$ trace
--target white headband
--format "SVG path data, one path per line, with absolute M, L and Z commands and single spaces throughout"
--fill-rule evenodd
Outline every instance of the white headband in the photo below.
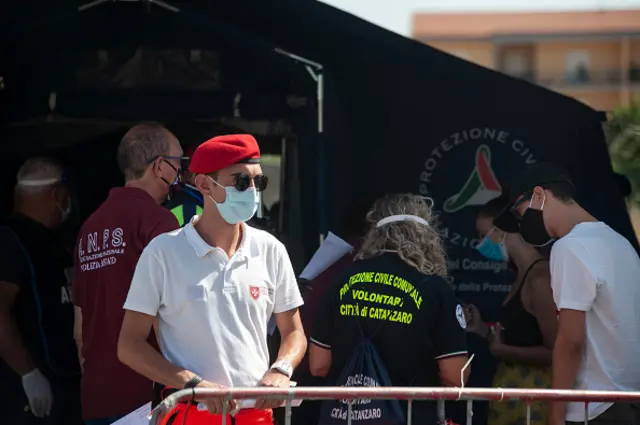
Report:
M 49 178 L 47 179 L 31 179 L 21 180 L 17 182 L 18 185 L 23 186 L 45 186 L 53 184 L 61 181 L 61 179 L 59 178 Z
M 413 221 L 421 224 L 425 226 L 429 226 L 429 223 L 421 217 L 413 215 L 393 215 L 384 218 L 379 221 L 376 225 L 377 228 L 391 223 L 403 221 Z

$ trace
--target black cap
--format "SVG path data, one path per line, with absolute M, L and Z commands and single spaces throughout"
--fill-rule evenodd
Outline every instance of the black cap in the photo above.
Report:
M 500 230 L 509 233 L 519 233 L 519 224 L 516 218 L 510 213 L 504 215 L 504 211 L 508 211 L 510 204 L 509 202 L 510 198 L 510 192 L 508 188 L 502 185 L 503 192 L 501 195 L 490 202 L 495 202 L 498 211 L 501 211 L 499 215 L 493 219 L 493 225 Z
M 498 228 L 510 232 L 518 232 L 519 225 L 515 217 L 511 214 L 510 210 L 517 199 L 522 195 L 532 190 L 538 186 L 544 187 L 550 184 L 566 182 L 573 186 L 568 172 L 561 166 L 553 163 L 545 162 L 539 162 L 528 167 L 514 179 L 509 190 L 509 199 L 507 205 L 502 213 L 494 219 L 494 225 Z

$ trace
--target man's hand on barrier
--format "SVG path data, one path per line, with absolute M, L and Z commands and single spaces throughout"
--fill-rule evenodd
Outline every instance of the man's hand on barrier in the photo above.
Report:
M 30 409 L 34 416 L 41 418 L 50 415 L 54 400 L 49 381 L 38 369 L 35 369 L 22 376 L 22 385 L 29 402 Z
M 258 386 L 280 388 L 289 388 L 290 384 L 290 378 L 280 372 L 273 370 L 268 370 L 258 384 Z M 271 409 L 279 407 L 284 400 L 282 399 L 269 399 L 261 398 L 256 401 L 255 409 L 262 410 Z
M 206 406 L 209 413 L 219 415 L 223 413 L 223 408 L 225 402 L 227 404 L 226 408 L 226 412 L 229 413 L 236 409 L 236 404 L 235 400 L 227 400 L 223 397 L 216 397 L 212 398 L 208 398 L 204 399 L 198 401 L 202 403 Z M 195 388 L 203 388 L 224 389 L 228 388 L 223 385 L 218 384 L 203 380 Z

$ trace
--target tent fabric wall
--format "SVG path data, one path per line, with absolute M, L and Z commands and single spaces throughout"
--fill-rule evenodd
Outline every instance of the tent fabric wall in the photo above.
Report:
M 473 223 L 479 206 L 497 194 L 524 166 L 535 161 L 550 160 L 566 165 L 574 178 L 580 201 L 594 214 L 638 246 L 620 194 L 614 180 L 601 127 L 600 114 L 577 101 L 462 60 L 419 43 L 391 33 L 320 2 L 290 0 L 169 2 L 181 8 L 180 14 L 151 7 L 148 14 L 137 4 L 109 3 L 83 13 L 74 12 L 75 1 L 56 2 L 66 4 L 65 25 L 42 25 L 27 34 L 16 32 L 14 24 L 2 41 L 22 39 L 24 46 L 38 46 L 47 53 L 39 60 L 23 58 L 7 68 L 8 75 L 23 78 L 18 85 L 27 100 L 42 96 L 59 83 L 73 88 L 73 60 L 65 69 L 41 76 L 42 63 L 56 64 L 56 46 L 137 45 L 222 47 L 233 64 L 229 71 L 231 91 L 245 83 L 254 88 L 274 85 L 274 92 L 286 93 L 293 87 L 312 99 L 314 85 L 301 66 L 272 51 L 276 46 L 324 65 L 325 83 L 325 132 L 316 135 L 314 104 L 304 111 L 297 124 L 301 216 L 305 253 L 309 257 L 317 244 L 319 231 L 338 229 L 349 206 L 362 196 L 381 195 L 390 192 L 413 192 L 432 197 L 440 214 L 440 223 L 447 231 L 451 274 L 461 299 L 480 305 L 489 320 L 493 320 L 514 276 L 498 264 L 486 261 L 473 249 L 478 240 Z M 489 385 L 490 367 L 484 376 L 476 376 L 474 384 Z M 24 10 L 18 14 L 23 22 L 36 19 Z M 476 364 L 489 355 L 477 347 Z M 326 184 L 326 194 L 318 194 L 318 179 Z M 327 217 L 320 217 L 320 203 L 328 206 Z M 42 12 L 39 17 L 54 10 L 37 9 L 34 1 L 28 7 Z M 8 7 L 27 8 L 13 1 Z M 94 115 L 102 113 L 97 104 Z M 483 417 L 479 411 L 473 420 Z

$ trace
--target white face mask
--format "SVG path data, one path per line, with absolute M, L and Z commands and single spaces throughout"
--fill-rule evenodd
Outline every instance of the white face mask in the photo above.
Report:
M 224 187 L 210 177 L 212 182 L 219 186 L 225 188 L 226 196 L 224 203 L 217 203 L 210 195 L 209 197 L 216 205 L 223 219 L 230 224 L 236 224 L 240 222 L 245 222 L 251 219 L 256 212 L 260 203 L 260 197 L 255 187 L 250 187 L 241 192 L 233 187 Z

